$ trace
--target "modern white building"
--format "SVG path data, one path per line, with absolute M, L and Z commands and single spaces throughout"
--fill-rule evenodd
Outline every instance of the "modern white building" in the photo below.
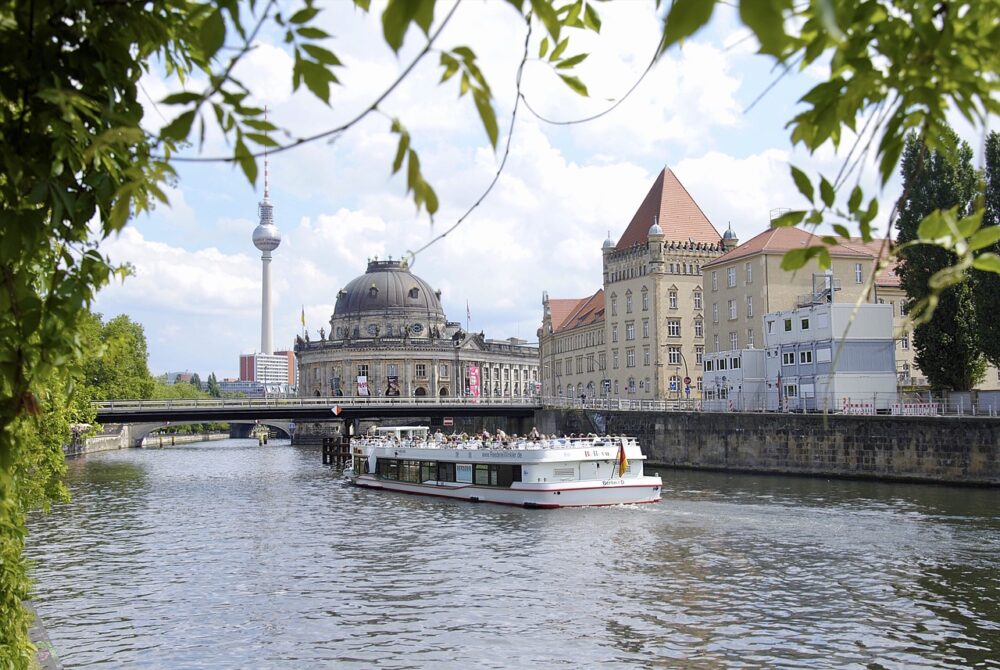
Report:
M 820 301 L 796 309 L 769 313 L 763 316 L 764 350 L 740 350 L 705 354 L 705 409 L 719 411 L 754 410 L 789 411 L 855 411 L 867 413 L 890 409 L 896 397 L 896 368 L 891 305 L 864 303 L 860 305 Z

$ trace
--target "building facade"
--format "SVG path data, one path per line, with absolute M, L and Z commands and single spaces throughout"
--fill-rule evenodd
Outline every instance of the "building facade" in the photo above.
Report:
M 515 338 L 504 340 L 486 339 L 483 333 L 467 333 L 457 321 L 448 321 L 440 302 L 440 292 L 409 271 L 405 261 L 369 261 L 366 273 L 352 280 L 338 293 L 328 338 L 324 327 L 319 330 L 319 339 L 297 338 L 295 349 L 299 373 L 299 396 L 439 396 L 528 397 L 539 393 L 539 349 Z
M 296 386 L 297 370 L 294 351 L 278 351 L 271 355 L 262 353 L 244 354 L 240 355 L 240 374 L 239 379 L 243 381 L 254 381 L 266 384 L 284 384 L 292 387 Z
M 616 244 L 606 239 L 603 249 L 603 278 L 605 297 L 605 339 L 608 352 L 607 392 L 610 397 L 636 399 L 661 399 L 697 397 L 701 389 L 701 363 L 705 348 L 705 302 L 702 280 L 703 267 L 737 242 L 731 232 L 721 236 L 671 170 L 663 169 Z
M 539 333 L 539 347 L 541 359 L 541 371 L 542 393 L 545 397 L 582 398 L 605 397 L 609 381 L 607 377 L 607 353 L 605 345 L 605 305 L 603 288 L 592 295 L 578 299 L 550 299 L 547 293 L 543 293 L 543 323 Z

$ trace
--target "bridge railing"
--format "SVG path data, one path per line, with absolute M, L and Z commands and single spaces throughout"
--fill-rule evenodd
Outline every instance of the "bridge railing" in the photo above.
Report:
M 448 406 L 466 406 L 541 407 L 541 400 L 537 397 L 485 397 L 471 398 L 467 397 L 405 396 L 383 397 L 367 396 L 339 396 L 334 397 L 272 398 L 235 398 L 136 400 L 122 400 L 96 401 L 91 404 L 98 410 L 104 412 L 164 409 L 215 408 L 219 409 L 244 408 L 319 407 L 341 406 L 345 408 L 369 406 L 383 407 L 388 406 L 421 407 Z

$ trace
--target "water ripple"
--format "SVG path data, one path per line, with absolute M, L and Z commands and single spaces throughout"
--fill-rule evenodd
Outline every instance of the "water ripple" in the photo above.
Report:
M 368 491 L 347 486 L 336 470 L 320 467 L 318 450 L 234 440 L 210 444 L 96 455 L 70 462 L 71 503 L 31 518 L 28 552 L 35 564 L 36 602 L 67 668 L 292 668 L 315 667 L 453 668 L 564 667 L 654 668 L 865 667 L 1000 668 L 1000 492 L 906 485 L 669 472 L 661 505 L 544 512 Z

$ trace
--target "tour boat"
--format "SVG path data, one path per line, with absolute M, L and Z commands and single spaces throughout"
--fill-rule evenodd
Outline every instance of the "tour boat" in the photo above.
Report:
M 527 438 L 445 436 L 438 432 L 432 435 L 426 427 L 383 427 L 351 441 L 352 461 L 347 475 L 355 485 L 368 488 L 537 508 L 596 506 L 656 502 L 661 499 L 662 480 L 658 475 L 648 476 L 643 473 L 644 456 L 636 440 L 629 437 L 599 437 Z

